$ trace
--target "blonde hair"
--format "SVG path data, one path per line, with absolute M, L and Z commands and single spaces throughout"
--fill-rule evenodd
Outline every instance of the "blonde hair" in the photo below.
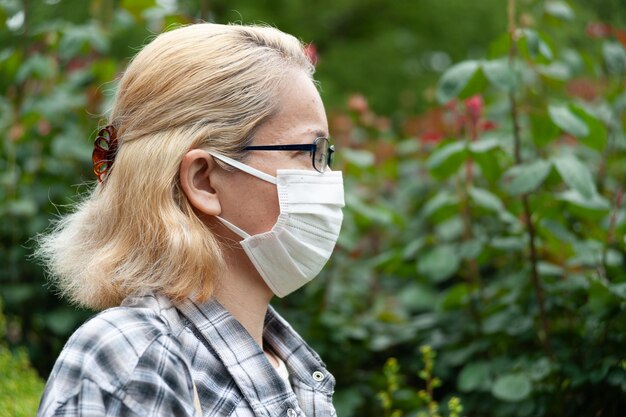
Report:
M 50 232 L 39 237 L 36 255 L 46 264 L 51 280 L 70 301 L 89 308 L 100 309 L 118 305 L 130 293 L 156 291 L 178 300 L 191 296 L 204 301 L 212 294 L 215 277 L 225 263 L 216 236 L 196 215 L 181 189 L 178 176 L 180 162 L 187 151 L 195 148 L 210 149 L 235 158 L 242 157 L 241 149 L 251 142 L 256 128 L 278 111 L 280 88 L 290 69 L 303 70 L 311 77 L 314 69 L 304 52 L 302 43 L 292 36 L 270 27 L 208 24 L 195 24 L 160 34 L 136 55 L 121 78 L 109 123 L 117 128 L 119 145 L 114 163 L 106 180 L 94 188 L 72 213 L 58 220 Z

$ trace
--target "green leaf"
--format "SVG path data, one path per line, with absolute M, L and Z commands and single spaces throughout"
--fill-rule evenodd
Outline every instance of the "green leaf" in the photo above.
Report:
M 356 166 L 360 168 L 367 168 L 373 166 L 375 159 L 374 154 L 367 150 L 351 149 L 346 147 L 346 148 L 341 150 L 341 157 L 347 162 Z
M 529 163 L 515 166 L 508 170 L 504 175 L 505 189 L 512 195 L 518 195 L 531 192 L 537 189 L 543 182 L 548 175 L 552 166 L 550 162 L 543 160 L 539 160 Z
M 566 2 L 562 1 L 558 1 L 552 0 L 545 3 L 544 9 L 547 14 L 560 19 L 569 21 L 574 18 L 574 13 L 570 6 Z
M 21 198 L 23 199 L 9 200 L 6 204 L 6 213 L 15 218 L 29 218 L 34 216 L 37 212 L 37 207 L 36 203 L 33 199 L 29 198 Z
M 499 212 L 504 210 L 504 206 L 502 202 L 499 197 L 487 190 L 474 187 L 470 187 L 468 191 L 470 196 L 475 204 L 484 208 L 491 211 Z
M 552 160 L 557 170 L 566 184 L 571 188 L 579 192 L 584 197 L 591 200 L 597 193 L 595 185 L 591 174 L 587 167 L 582 163 L 573 155 L 567 155 L 554 158 Z
M 493 334 L 505 332 L 510 335 L 519 335 L 529 330 L 533 325 L 533 320 L 522 312 L 519 307 L 514 304 L 504 309 L 491 314 L 482 321 L 482 329 L 485 334 Z
M 495 381 L 492 387 L 492 394 L 497 398 L 504 401 L 515 402 L 527 399 L 532 390 L 532 382 L 527 375 L 520 373 L 509 373 L 498 377 Z
M 589 129 L 589 134 L 583 138 L 581 142 L 591 148 L 601 152 L 605 149 L 607 141 L 607 130 L 603 122 L 582 107 L 577 105 L 571 105 L 570 107 L 571 111 L 587 125 Z
M 533 30 L 529 29 L 523 29 L 524 36 L 521 43 L 522 49 L 531 59 L 534 59 L 540 57 L 539 61 L 545 63 L 550 62 L 553 58 L 553 54 L 551 49 L 543 37 Z
M 360 392 L 358 388 L 354 387 L 355 388 L 349 388 L 337 391 L 333 396 L 333 404 L 337 411 L 338 415 L 355 415 L 357 410 L 361 405 L 364 401 L 364 396 Z
M 516 75 L 514 69 L 509 65 L 508 60 L 502 59 L 498 60 L 495 60 L 483 62 L 482 65 L 483 72 L 491 84 L 498 89 L 509 92 L 515 90 L 517 83 Z
M 620 43 L 616 42 L 604 42 L 602 46 L 602 53 L 606 68 L 609 73 L 615 75 L 620 75 L 624 73 L 626 68 L 626 51 Z
M 441 245 L 426 253 L 418 259 L 417 269 L 419 273 L 425 276 L 434 282 L 440 282 L 452 276 L 459 268 L 461 260 L 455 248 L 450 245 Z
M 20 67 L 16 76 L 16 81 L 19 83 L 23 82 L 27 79 L 50 79 L 55 76 L 56 66 L 52 58 L 43 56 L 43 55 L 37 53 L 28 58 Z
M 483 139 L 470 143 L 469 146 L 470 151 L 474 154 L 484 153 L 496 148 L 500 148 L 502 145 L 502 140 L 495 138 L 486 138 L 488 139 Z
M 530 29 L 524 29 L 523 31 L 526 49 L 531 58 L 535 57 L 539 51 L 539 37 L 535 31 Z
M 415 282 L 403 287 L 402 291 L 397 296 L 397 301 L 407 310 L 413 311 L 422 310 L 432 310 L 438 301 L 439 294 L 430 284 L 428 285 L 420 284 Z
M 81 50 L 86 51 L 92 49 L 101 53 L 107 52 L 109 47 L 109 40 L 99 26 L 92 22 L 84 25 L 69 25 L 63 32 L 59 45 L 59 54 L 63 59 L 68 59 L 79 54 Z
M 577 190 L 571 189 L 557 195 L 557 199 L 564 201 L 583 208 L 588 210 L 605 211 L 610 209 L 610 204 L 608 200 L 599 194 L 594 194 L 592 198 L 587 198 L 580 194 Z
M 539 381 L 543 379 L 549 375 L 552 370 L 552 366 L 550 360 L 544 357 L 538 360 L 531 365 L 529 370 L 531 379 L 534 381 Z
M 491 42 L 488 47 L 488 57 L 493 58 L 498 58 L 506 55 L 509 53 L 511 46 L 511 37 L 509 33 L 505 32 L 500 35 Z
M 2 296 L 4 299 L 18 305 L 25 305 L 28 301 L 33 299 L 36 295 L 36 290 L 33 285 L 25 284 L 9 284 L 3 283 L 2 287 L 0 287 Z
M 47 313 L 43 316 L 43 319 L 48 328 L 52 330 L 55 334 L 62 335 L 69 335 L 83 317 L 75 310 L 68 308 L 59 308 Z
M 413 259 L 420 250 L 425 246 L 426 242 L 424 237 L 420 237 L 414 239 L 409 243 L 405 246 L 402 252 L 403 259 L 407 260 L 409 259 Z
M 460 141 L 446 144 L 432 153 L 428 159 L 426 165 L 433 175 L 439 178 L 445 178 L 455 173 L 463 162 L 465 161 L 467 155 L 466 142 Z
M 533 142 L 540 146 L 544 146 L 556 138 L 560 133 L 559 128 L 553 123 L 551 119 L 546 113 L 542 112 L 535 113 L 531 112 L 529 118 Z
M 435 229 L 435 233 L 441 241 L 449 242 L 454 241 L 458 239 L 462 236 L 464 230 L 464 226 L 463 221 L 460 216 L 456 215 L 438 224 Z
M 611 284 L 607 287 L 612 293 L 619 297 L 623 299 L 626 299 L 626 283 L 621 283 L 617 284 Z
M 467 284 L 463 283 L 460 284 L 456 284 L 450 288 L 446 291 L 444 293 L 440 299 L 440 305 L 442 309 L 447 310 L 453 310 L 457 308 L 463 307 L 466 303 L 470 293 L 470 290 Z
M 588 135 L 589 135 L 589 129 L 586 123 L 574 113 L 566 106 L 551 105 L 548 109 L 549 114 L 553 122 L 564 131 L 582 139 Z
M 0 130 L 4 130 L 11 124 L 14 119 L 13 110 L 12 106 L 9 100 L 4 97 L 0 96 Z
M 458 388 L 461 392 L 482 391 L 488 390 L 491 383 L 491 365 L 489 362 L 481 361 L 471 362 L 464 366 L 459 375 L 457 383 Z
M 500 147 L 491 151 L 477 152 L 472 151 L 472 159 L 480 170 L 480 175 L 484 177 L 491 185 L 501 179 L 504 169 L 504 164 L 508 165 L 505 159 L 500 156 L 504 153 Z
M 470 79 L 465 86 L 457 96 L 460 99 L 465 99 L 473 96 L 478 94 L 482 94 L 489 84 L 488 81 L 483 72 L 482 69 L 478 69 Z
M 437 98 L 440 103 L 443 104 L 458 96 L 480 67 L 479 63 L 476 61 L 464 61 L 451 67 L 444 73 L 439 81 L 437 88 Z
M 572 77 L 572 71 L 568 66 L 561 62 L 556 61 L 546 65 L 538 65 L 536 68 L 538 73 L 550 79 L 558 81 L 569 81 Z
M 550 276 L 564 276 L 564 268 L 559 265 L 554 264 L 549 262 L 540 261 L 537 266 L 538 271 L 541 275 Z
M 52 150 L 52 155 L 60 159 L 63 158 L 72 158 L 81 161 L 91 161 L 93 149 L 93 145 L 86 140 L 79 140 L 87 136 L 84 132 L 81 131 L 77 125 L 69 125 L 67 130 L 60 133 L 53 138 L 51 150 Z
M 449 191 L 444 189 L 428 200 L 424 205 L 421 212 L 423 216 L 428 217 L 437 212 L 440 208 L 448 207 L 453 205 L 458 204 L 458 200 L 457 196 Z
M 482 251 L 484 246 L 482 241 L 478 239 L 472 239 L 462 243 L 459 247 L 459 254 L 461 258 L 466 259 L 474 259 L 478 257 Z
M 346 194 L 346 205 L 350 211 L 360 215 L 366 221 L 366 225 L 372 222 L 387 225 L 392 225 L 394 221 L 394 213 L 393 213 L 385 207 L 380 205 L 374 205 L 370 203 L 366 203 L 355 194 L 353 193 Z
M 87 97 L 81 92 L 71 88 L 68 84 L 57 84 L 52 90 L 42 97 L 29 96 L 24 102 L 24 112 L 30 112 L 41 113 L 46 119 L 50 120 L 61 119 L 66 116 L 71 109 L 83 109 L 87 104 Z M 73 127 L 83 127 L 74 125 Z M 80 136 L 76 138 L 81 138 L 85 136 Z
M 501 250 L 510 252 L 519 251 L 523 249 L 527 246 L 525 239 L 521 237 L 510 236 L 508 237 L 495 237 L 489 242 L 491 247 Z

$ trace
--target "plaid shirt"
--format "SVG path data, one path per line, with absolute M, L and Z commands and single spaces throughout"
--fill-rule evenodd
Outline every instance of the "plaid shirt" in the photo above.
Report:
M 291 386 L 279 376 L 261 349 L 239 322 L 215 300 L 200 305 L 189 299 L 175 306 L 167 297 L 152 294 L 128 298 L 122 306 L 104 311 L 87 322 L 72 335 L 58 359 L 46 386 L 38 412 L 39 417 L 62 416 L 195 416 L 193 385 L 195 381 L 203 416 L 246 416 L 325 417 L 336 416 L 332 401 L 335 380 L 318 356 L 284 320 L 270 306 L 265 320 L 264 341 L 288 366 Z

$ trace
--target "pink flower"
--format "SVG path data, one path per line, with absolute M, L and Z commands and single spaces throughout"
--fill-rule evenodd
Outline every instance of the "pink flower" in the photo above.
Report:
M 311 42 L 305 45 L 304 50 L 305 54 L 311 63 L 316 67 L 319 60 L 319 56 L 317 52 L 317 48 L 315 44 Z
M 425 132 L 420 136 L 420 140 L 424 143 L 426 143 L 435 144 L 439 142 L 444 138 L 444 134 L 440 132 L 432 131 L 427 131 L 429 132 Z
M 358 113 L 363 113 L 367 111 L 369 107 L 367 100 L 362 94 L 354 94 L 349 97 L 348 101 L 347 106 L 349 110 L 354 111 Z
M 587 25 L 586 30 L 587 35 L 592 38 L 603 38 L 608 36 L 611 34 L 612 30 L 611 26 L 607 24 L 599 22 L 592 22 Z
M 456 111 L 457 109 L 457 105 L 458 103 L 456 99 L 452 99 L 445 104 L 445 107 L 450 111 Z
M 484 120 L 479 124 L 481 131 L 485 132 L 488 131 L 495 130 L 498 126 L 494 121 L 488 120 Z
M 475 125 L 481 117 L 483 112 L 484 103 L 481 95 L 475 95 L 465 100 L 465 105 L 467 113 L 471 121 Z
M 52 127 L 49 121 L 45 119 L 41 119 L 37 124 L 37 131 L 39 135 L 44 136 L 48 135 L 51 131 Z

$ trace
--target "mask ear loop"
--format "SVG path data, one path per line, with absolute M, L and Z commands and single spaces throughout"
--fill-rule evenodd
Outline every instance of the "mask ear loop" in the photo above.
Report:
M 272 176 L 254 168 L 228 157 L 216 153 L 211 151 L 205 151 L 217 159 L 231 166 L 263 180 L 271 183 L 275 185 L 277 182 L 276 178 Z M 219 216 L 214 216 L 230 230 L 244 239 L 245 240 L 251 236 L 243 230 L 227 220 Z
M 223 223 L 226 227 L 236 234 L 243 238 L 244 240 L 250 237 L 250 235 L 232 223 L 223 218 L 219 216 L 215 216 L 219 221 Z
M 277 179 L 274 177 L 257 169 L 247 165 L 228 157 L 221 155 L 211 151 L 205 151 L 219 160 L 231 166 L 247 173 L 251 175 L 275 185 L 277 184 Z

